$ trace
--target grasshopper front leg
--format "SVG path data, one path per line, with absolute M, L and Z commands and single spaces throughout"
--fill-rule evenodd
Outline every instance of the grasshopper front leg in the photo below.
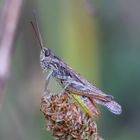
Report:
M 52 76 L 53 70 L 50 70 L 46 78 L 45 87 L 44 91 L 44 95 L 51 92 L 49 90 L 48 87 L 49 83 Z

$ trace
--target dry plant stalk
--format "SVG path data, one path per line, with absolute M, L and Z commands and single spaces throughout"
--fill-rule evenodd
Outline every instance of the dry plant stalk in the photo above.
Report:
M 52 132 L 53 136 L 57 138 L 57 140 L 104 140 L 98 136 L 97 131 L 97 126 L 95 121 L 89 116 L 86 113 L 82 112 L 78 105 L 74 102 L 72 101 L 71 97 L 66 94 L 56 95 L 55 93 L 49 93 L 51 94 L 44 95 L 41 99 L 41 113 L 42 111 L 44 115 L 47 122 L 46 129 Z
M 22 7 L 22 4 L 23 0 L 5 0 L 4 7 L 1 15 L 0 26 L 0 98 L 3 92 L 6 81 L 9 75 L 10 67 L 14 49 L 14 41 L 16 33 L 17 27 L 19 20 L 20 15 Z

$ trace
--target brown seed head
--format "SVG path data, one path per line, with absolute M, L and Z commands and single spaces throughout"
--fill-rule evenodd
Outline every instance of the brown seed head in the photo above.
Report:
M 43 96 L 41 99 L 41 109 L 40 109 L 43 113 L 47 122 L 46 128 L 52 132 L 53 136 L 54 136 L 59 140 L 104 140 L 100 138 L 97 133 L 97 127 L 96 122 L 85 113 L 81 111 L 81 110 L 77 104 L 73 102 L 67 94 L 59 95 L 58 95 L 51 93 L 51 94 Z

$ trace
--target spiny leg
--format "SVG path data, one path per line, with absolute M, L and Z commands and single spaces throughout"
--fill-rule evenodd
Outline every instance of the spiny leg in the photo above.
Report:
M 66 84 L 66 86 L 65 84 L 63 88 L 60 92 L 59 95 L 65 94 L 64 93 L 65 91 L 68 86 L 72 83 L 72 79 L 70 79 Z
M 44 91 L 44 95 L 47 94 L 51 93 L 50 92 L 48 88 L 48 85 L 50 81 L 53 71 L 51 70 L 50 70 L 46 78 L 45 87 Z

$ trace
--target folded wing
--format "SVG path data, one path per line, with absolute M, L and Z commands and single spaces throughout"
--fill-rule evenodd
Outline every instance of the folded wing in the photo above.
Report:
M 92 88 L 90 88 L 87 86 L 77 83 L 73 83 L 66 89 L 69 91 L 73 93 L 73 94 L 77 94 L 78 95 L 87 97 L 93 100 L 93 102 L 94 102 L 101 105 L 105 106 L 109 111 L 117 115 L 121 114 L 122 110 L 121 106 L 118 103 L 113 100 L 113 96 L 109 95 L 106 94 L 94 86 L 92 87 L 96 89 L 92 90 Z

